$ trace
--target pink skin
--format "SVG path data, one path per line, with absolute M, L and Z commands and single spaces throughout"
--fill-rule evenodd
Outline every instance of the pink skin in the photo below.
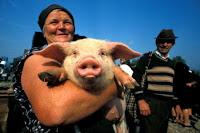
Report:
M 87 87 L 91 88 L 91 82 L 93 85 L 98 84 L 92 88 L 98 87 L 99 88 L 104 88 L 113 80 L 114 74 L 121 84 L 126 86 L 130 86 L 130 85 L 134 86 L 135 81 L 124 73 L 117 70 L 113 61 L 117 59 L 122 58 L 128 59 L 140 56 L 141 54 L 138 52 L 130 49 L 126 46 L 120 43 L 114 42 L 107 42 L 99 40 L 91 39 L 83 39 L 75 42 L 67 43 L 63 43 L 59 42 L 52 44 L 45 49 L 36 53 L 49 58 L 51 58 L 56 60 L 62 64 L 62 62 L 66 74 L 66 78 L 58 80 L 59 81 L 63 81 L 66 79 L 70 79 L 78 85 L 84 88 Z M 58 71 L 50 70 L 55 72 L 49 72 L 45 73 L 41 76 L 42 81 L 46 81 L 44 76 L 49 74 L 53 77 L 57 79 Z M 101 84 L 98 83 L 101 82 Z
M 86 57 L 77 64 L 75 70 L 79 76 L 83 77 L 84 78 L 90 78 L 88 79 L 98 77 L 101 73 L 102 72 L 102 68 L 99 62 L 92 57 L 90 56 L 88 57 Z
M 132 79 L 132 77 L 129 78 L 127 74 L 126 74 L 121 70 L 117 72 L 117 67 L 114 63 L 113 60 L 121 58 L 130 59 L 141 55 L 139 52 L 132 50 L 126 46 L 120 43 L 110 43 L 103 41 L 87 38 L 89 39 L 83 39 L 75 42 L 67 43 L 63 43 L 59 42 L 49 45 L 47 48 L 35 53 L 55 60 L 62 64 L 64 68 L 62 71 L 56 71 L 56 72 L 66 73 L 67 79 L 69 79 L 84 89 L 93 90 L 92 92 L 96 92 L 100 91 L 108 86 L 114 80 L 114 76 L 119 78 L 119 82 L 123 84 L 130 80 L 130 84 L 136 83 Z M 103 107 L 108 109 L 105 117 L 109 120 L 114 120 L 118 119 L 122 116 L 125 109 L 124 102 L 123 100 L 116 96 Z M 122 91 L 119 90 L 120 96 Z M 126 82 L 120 82 L 124 80 Z M 50 70 L 55 72 L 55 70 Z

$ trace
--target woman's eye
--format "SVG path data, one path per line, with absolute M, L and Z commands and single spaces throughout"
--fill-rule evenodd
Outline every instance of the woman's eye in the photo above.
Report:
M 72 22 L 68 20 L 66 20 L 62 23 L 67 24 L 72 24 Z
M 57 21 L 51 21 L 50 24 L 57 24 L 59 22 Z

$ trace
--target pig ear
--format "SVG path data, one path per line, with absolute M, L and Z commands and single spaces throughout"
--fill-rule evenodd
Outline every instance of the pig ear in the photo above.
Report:
M 126 45 L 121 43 L 115 42 L 110 42 L 108 43 L 108 47 L 111 51 L 111 55 L 112 54 L 114 60 L 121 58 L 123 58 L 127 60 L 130 59 L 138 57 L 142 55 L 141 53 L 134 50 L 130 48 Z
M 58 61 L 58 62 L 62 63 L 66 56 L 66 54 L 65 50 L 68 46 L 69 48 L 69 43 L 65 42 L 65 43 L 60 42 L 56 42 L 56 43 L 49 44 L 48 46 L 40 51 L 36 51 L 32 53 L 34 54 L 41 55 L 47 58 L 53 59 Z

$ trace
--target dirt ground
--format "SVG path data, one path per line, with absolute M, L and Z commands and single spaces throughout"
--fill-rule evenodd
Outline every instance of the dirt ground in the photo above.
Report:
M 200 130 L 197 130 L 200 129 L 200 128 L 199 126 L 198 129 L 196 129 L 193 127 L 183 127 L 182 125 L 175 123 L 169 122 L 168 133 L 200 133 Z
M 6 133 L 6 123 L 8 111 L 7 100 L 7 98 L 4 98 L 0 97 L 0 133 Z

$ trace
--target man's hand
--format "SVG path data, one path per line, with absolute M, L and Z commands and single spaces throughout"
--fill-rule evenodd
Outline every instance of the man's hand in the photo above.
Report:
M 151 110 L 149 104 L 143 99 L 141 100 L 139 100 L 138 103 L 140 114 L 144 116 L 147 116 L 151 114 Z

